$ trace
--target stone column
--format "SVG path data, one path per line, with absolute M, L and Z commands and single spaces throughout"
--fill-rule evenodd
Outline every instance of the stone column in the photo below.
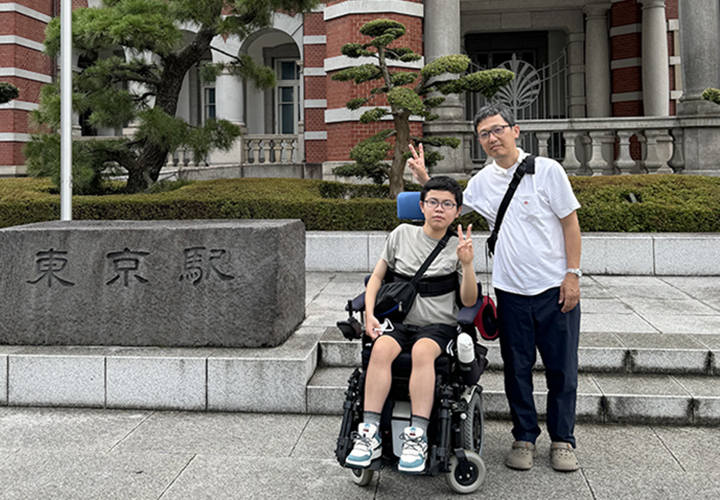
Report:
M 216 112 L 218 117 L 229 121 L 244 128 L 245 127 L 244 110 L 244 92 L 242 80 L 232 75 L 226 71 L 217 77 L 215 85 L 216 91 Z
M 609 45 L 607 13 L 611 5 L 610 3 L 589 4 L 583 8 L 586 18 L 585 65 L 586 87 L 586 105 L 588 117 L 607 117 L 612 115 L 611 100 L 611 87 Z
M 241 80 L 225 71 L 218 76 L 215 83 L 216 103 L 216 115 L 218 119 L 225 119 L 240 127 L 243 134 L 247 134 L 247 128 L 245 123 L 244 108 L 244 82 Z M 211 154 L 211 161 L 214 163 L 232 165 L 240 167 L 243 161 L 243 140 L 240 136 L 235 142 L 230 150 L 226 151 L 214 150 Z M 237 173 L 241 176 L 241 167 Z
M 426 21 L 424 25 L 424 44 L 425 65 L 438 58 L 443 56 L 461 53 L 461 45 L 460 0 L 425 0 L 424 17 Z M 464 108 L 456 95 L 450 95 L 442 107 L 436 110 L 440 121 L 451 120 L 462 120 Z
M 679 0 L 680 43 L 683 83 L 683 93 L 678 108 L 678 115 L 713 114 L 719 112 L 716 104 L 701 100 L 701 94 L 705 88 L 720 86 L 720 38 L 719 31 L 720 7 L 717 0 Z
M 585 39 L 585 33 L 569 33 L 567 41 L 568 67 L 568 92 L 570 101 L 569 106 L 568 118 L 583 118 L 587 116 L 586 106 L 585 81 L 584 47 Z
M 425 64 L 443 56 L 461 53 L 460 0 L 426 0 L 424 4 L 424 48 Z M 465 119 L 464 114 L 464 106 L 457 95 L 448 95 L 443 105 L 433 110 L 439 115 L 439 120 L 424 124 L 424 132 L 437 136 L 460 137 L 471 137 L 473 141 L 475 137 L 468 134 L 471 127 Z M 462 174 L 466 169 L 464 152 L 465 148 L 462 144 L 458 149 L 446 148 L 440 148 L 440 152 L 446 158 L 433 169 L 433 174 Z
M 665 13 L 665 0 L 641 0 L 643 5 L 642 10 L 642 71 L 644 116 L 669 116 L 669 102 L 670 98 L 669 81 L 669 63 L 667 33 L 667 25 Z

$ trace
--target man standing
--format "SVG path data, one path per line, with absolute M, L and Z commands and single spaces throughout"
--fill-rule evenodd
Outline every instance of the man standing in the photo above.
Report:
M 543 360 L 548 388 L 547 407 L 547 428 L 552 441 L 550 453 L 553 469 L 571 473 L 579 468 L 574 449 L 576 445 L 574 433 L 578 369 L 578 350 L 580 321 L 579 292 L 581 237 L 576 211 L 580 207 L 562 165 L 549 158 L 537 157 L 533 172 L 528 172 L 521 181 L 504 217 L 496 245 L 492 279 L 497 298 L 501 352 L 504 364 L 505 389 L 512 415 L 514 442 L 504 464 L 519 471 L 532 468 L 536 449 L 535 442 L 540 433 L 533 397 L 532 369 L 536 361 L 536 347 Z M 515 146 L 520 130 L 509 107 L 493 104 L 481 108 L 473 121 L 482 148 L 494 161 L 470 179 L 464 194 L 463 214 L 472 209 L 483 215 L 493 229 L 500 203 L 516 170 L 527 154 Z M 407 163 L 422 185 L 429 179 L 425 168 L 422 145 L 418 154 L 411 145 L 413 156 Z

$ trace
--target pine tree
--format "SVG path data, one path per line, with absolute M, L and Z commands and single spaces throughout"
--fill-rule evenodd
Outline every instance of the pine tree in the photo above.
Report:
M 181 146 L 191 149 L 196 159 L 203 159 L 211 149 L 229 149 L 240 134 L 239 128 L 225 120 L 211 120 L 198 127 L 193 127 L 175 116 L 183 80 L 188 71 L 201 61 L 208 50 L 218 50 L 210 45 L 216 36 L 236 36 L 243 39 L 255 31 L 271 26 L 273 12 L 282 11 L 290 14 L 309 11 L 317 5 L 317 0 L 105 0 L 103 8 L 81 8 L 73 11 L 73 47 L 88 59 L 96 61 L 73 77 L 73 108 L 76 113 L 89 115 L 89 123 L 95 127 L 122 127 L 132 124 L 138 128 L 133 137 L 111 140 L 73 141 L 73 180 L 76 187 L 98 186 L 103 171 L 110 165 L 120 165 L 128 173 L 127 192 L 145 191 L 156 181 L 169 153 Z M 59 171 L 59 140 L 57 132 L 60 118 L 59 83 L 43 87 L 40 108 L 34 114 L 35 123 L 54 132 L 34 135 L 26 150 L 31 173 L 46 175 Z M 203 81 L 211 81 L 225 70 L 264 89 L 275 85 L 275 76 L 271 68 L 256 65 L 249 56 L 237 56 L 232 63 L 205 64 L 200 68 Z M 54 18 L 46 30 L 45 51 L 51 58 L 56 57 L 60 49 L 60 18 Z M 99 57 L 102 53 L 111 53 L 123 48 L 123 56 Z M 194 26 L 194 32 L 188 37 L 180 25 Z
M 19 95 L 19 91 L 17 87 L 9 83 L 5 82 L 0 82 L 0 104 L 4 104 L 18 97 Z
M 702 98 L 709 101 L 720 105 L 720 90 L 713 88 L 708 88 L 703 91 Z
M 353 59 L 368 57 L 377 61 L 339 71 L 332 80 L 343 81 L 353 80 L 357 84 L 378 80 L 378 86 L 372 89 L 369 96 L 353 99 L 347 103 L 347 109 L 356 110 L 366 105 L 378 96 L 386 96 L 390 109 L 378 107 L 365 111 L 360 118 L 361 123 L 377 122 L 387 115 L 392 115 L 394 128 L 386 129 L 356 145 L 349 155 L 356 163 L 343 165 L 334 169 L 335 174 L 346 177 L 370 178 L 378 184 L 388 179 L 392 199 L 403 190 L 403 175 L 410 141 L 438 147 L 459 147 L 461 139 L 445 137 L 413 137 L 410 132 L 410 116 L 419 116 L 427 122 L 439 118 L 431 110 L 441 105 L 449 94 L 458 94 L 465 91 L 478 92 L 489 98 L 515 77 L 509 70 L 497 69 L 481 71 L 465 75 L 471 59 L 463 55 L 450 55 L 439 58 L 424 66 L 419 72 L 389 69 L 389 61 L 411 62 L 420 60 L 421 56 L 406 47 L 399 47 L 394 43 L 407 32 L 404 24 L 388 19 L 378 19 L 361 26 L 360 33 L 372 38 L 367 44 L 351 43 L 342 46 L 342 54 Z M 426 165 L 430 168 L 443 158 L 438 151 L 426 151 Z M 390 150 L 393 150 L 390 166 L 386 161 Z M 394 137 L 394 146 L 388 141 Z

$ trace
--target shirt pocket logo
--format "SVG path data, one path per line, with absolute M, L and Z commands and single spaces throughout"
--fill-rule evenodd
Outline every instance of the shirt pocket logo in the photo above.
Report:
M 540 197 L 536 194 L 530 194 L 528 195 L 517 195 L 517 202 L 518 212 L 520 219 L 530 222 L 539 222 L 541 210 L 540 203 Z

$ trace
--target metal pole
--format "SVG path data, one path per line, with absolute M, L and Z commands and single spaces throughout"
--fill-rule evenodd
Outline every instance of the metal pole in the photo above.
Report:
M 61 220 L 66 221 L 72 220 L 72 0 L 61 0 L 61 7 L 61 132 L 61 159 L 60 188 Z

